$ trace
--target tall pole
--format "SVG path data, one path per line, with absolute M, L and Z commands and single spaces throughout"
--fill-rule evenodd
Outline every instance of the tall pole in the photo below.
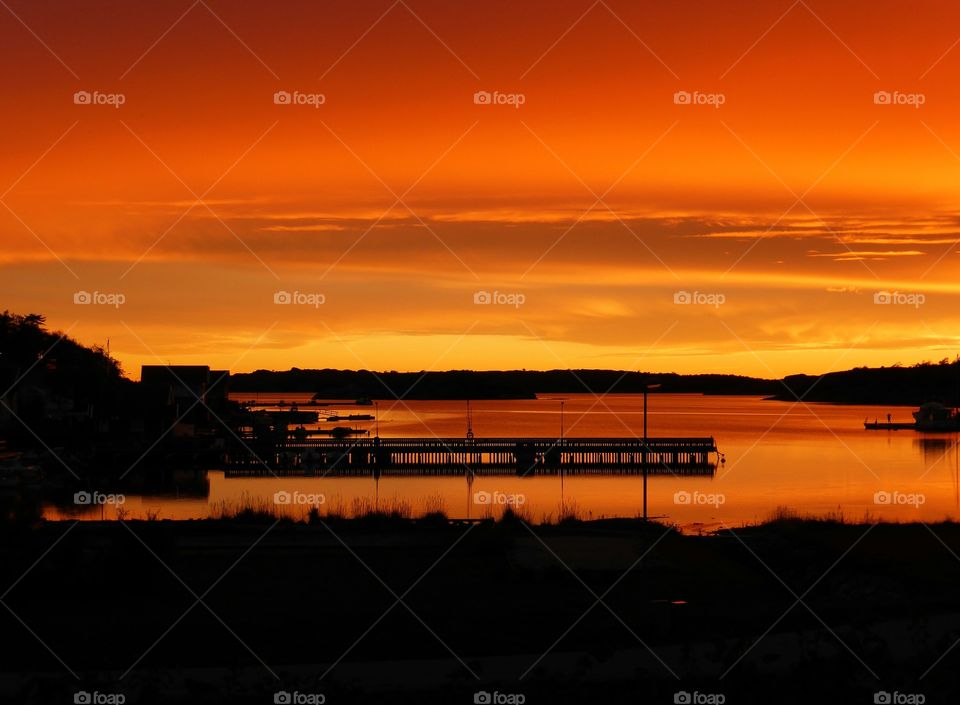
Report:
M 564 426 L 564 410 L 565 400 L 561 399 L 560 402 L 560 433 L 558 459 L 558 473 L 560 478 L 561 488 L 561 514 L 564 510 L 564 499 L 563 464 L 563 448 Z
M 644 386 L 643 397 L 643 442 L 642 465 L 643 489 L 643 518 L 645 522 L 648 516 L 647 509 L 647 482 L 648 478 L 647 463 L 647 401 L 648 391 L 646 386 Z
M 376 418 L 375 427 L 375 434 L 378 439 L 379 437 L 379 402 L 375 401 Z
M 565 401 L 561 400 L 560 405 L 560 441 L 562 445 L 564 433 L 564 407 Z
M 647 437 L 647 405 L 648 389 L 644 386 L 643 398 L 644 402 L 643 407 L 643 434 L 644 442 L 646 445 Z

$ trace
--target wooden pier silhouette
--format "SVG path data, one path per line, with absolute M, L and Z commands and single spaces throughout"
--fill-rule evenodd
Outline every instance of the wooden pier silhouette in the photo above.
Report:
M 230 476 L 278 473 L 294 474 L 351 475 L 383 474 L 455 475 L 552 474 L 561 472 L 573 474 L 712 474 L 716 467 L 711 457 L 718 452 L 713 437 L 691 438 L 396 438 L 331 439 L 311 438 L 291 439 L 280 447 L 259 447 L 253 442 L 233 448 L 225 457 L 225 472 Z

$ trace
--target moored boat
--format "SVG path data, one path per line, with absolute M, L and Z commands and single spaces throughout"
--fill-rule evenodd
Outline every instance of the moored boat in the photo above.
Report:
M 914 413 L 916 431 L 943 432 L 960 431 L 960 414 L 957 409 L 952 409 L 937 402 L 929 402 L 924 404 Z

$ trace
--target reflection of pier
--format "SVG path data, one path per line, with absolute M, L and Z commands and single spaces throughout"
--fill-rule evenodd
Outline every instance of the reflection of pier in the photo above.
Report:
M 356 475 L 373 473 L 386 475 L 421 474 L 462 475 L 469 473 L 481 474 L 551 474 L 559 472 L 593 474 L 612 473 L 712 474 L 716 467 L 710 458 L 717 450 L 714 438 L 701 438 L 540 438 L 414 438 L 328 439 L 306 438 L 289 441 L 284 447 L 263 454 L 255 447 L 256 456 L 246 449 L 238 449 L 226 458 L 227 475 L 267 473 L 279 471 L 300 474 Z

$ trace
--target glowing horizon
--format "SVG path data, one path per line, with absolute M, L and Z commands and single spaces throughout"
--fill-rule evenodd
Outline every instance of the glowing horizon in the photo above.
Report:
M 960 167 L 957 24 L 960 8 L 941 2 L 911 10 L 898 4 L 758 3 L 738 8 L 736 20 L 719 1 L 688 7 L 579 2 L 446 4 L 435 0 L 273 8 L 220 3 L 39 7 L 21 0 L 0 11 L 1 56 L 20 70 L 3 77 L 8 119 L 0 177 L 0 251 L 5 309 L 46 314 L 49 324 L 90 345 L 107 342 L 130 376 L 158 360 L 233 370 L 339 367 L 383 370 L 608 368 L 682 372 L 730 372 L 766 377 L 954 357 L 960 349 L 960 208 L 954 187 Z M 123 295 L 122 306 L 73 303 L 78 292 Z M 475 303 L 478 292 L 501 295 L 491 303 Z

